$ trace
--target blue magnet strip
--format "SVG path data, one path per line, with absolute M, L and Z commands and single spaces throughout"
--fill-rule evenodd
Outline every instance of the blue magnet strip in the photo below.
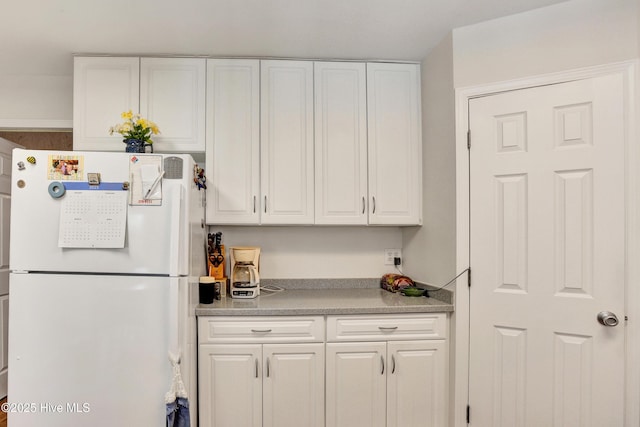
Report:
M 81 182 L 69 181 L 64 183 L 64 187 L 68 190 L 85 190 L 108 191 L 124 191 L 122 182 L 102 182 L 97 185 L 91 185 L 87 182 Z

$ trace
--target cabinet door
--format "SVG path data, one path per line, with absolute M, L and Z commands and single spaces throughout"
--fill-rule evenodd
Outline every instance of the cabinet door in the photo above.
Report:
M 201 427 L 262 427 L 262 401 L 261 344 L 218 345 L 208 344 L 199 346 L 199 419 Z
M 374 224 L 416 225 L 421 223 L 421 187 L 421 168 L 422 156 L 419 64 L 395 64 L 367 63 L 368 140 L 369 194 L 370 200 L 369 223 Z
M 326 343 L 326 397 L 326 427 L 384 427 L 386 423 L 386 372 L 388 368 L 386 358 L 386 342 L 364 342 L 360 343 Z
M 366 95 L 366 72 L 364 63 L 316 62 L 314 66 L 315 106 L 315 224 L 366 224 L 367 174 Z
M 264 345 L 263 350 L 263 427 L 324 427 L 324 344 L 316 343 L 314 344 L 284 344 Z
M 142 58 L 140 66 L 140 113 L 143 117 L 156 123 L 160 130 L 160 135 L 152 137 L 155 150 L 165 152 L 205 152 L 205 96 L 206 62 L 205 58 Z
M 265 224 L 313 224 L 313 198 L 313 63 L 306 61 L 294 61 L 274 60 L 261 62 L 261 189 L 262 193 L 261 222 Z
M 388 357 L 389 363 L 387 385 L 387 427 L 437 427 L 447 425 L 447 367 L 446 340 L 431 340 L 429 341 L 394 341 L 388 342 Z
M 259 60 L 233 60 L 211 59 L 207 63 L 207 115 L 206 160 L 208 179 L 206 217 L 207 223 L 224 224 L 257 224 L 259 220 L 259 190 L 260 186 L 259 165 L 260 146 L 259 85 Z
M 125 57 L 74 57 L 73 131 L 73 150 L 104 151 L 124 151 L 123 137 L 119 134 L 109 135 L 109 128 L 122 122 L 121 113 L 130 110 L 135 112 L 139 111 L 139 58 Z

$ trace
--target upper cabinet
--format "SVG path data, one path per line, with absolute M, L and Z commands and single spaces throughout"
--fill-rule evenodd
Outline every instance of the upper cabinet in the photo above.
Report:
M 298 61 L 268 60 L 261 62 L 261 175 L 262 204 L 261 221 L 264 224 L 314 224 L 313 165 L 313 63 L 308 61 Z
M 205 96 L 206 60 L 202 58 L 148 58 L 126 57 L 75 57 L 74 62 L 74 150 L 124 151 L 121 134 L 109 135 L 109 128 L 122 121 L 120 113 L 131 110 L 156 123 L 162 133 L 154 137 L 154 150 L 162 152 L 205 152 Z
M 367 224 L 367 158 L 366 71 L 364 63 L 337 62 L 316 62 L 314 78 L 315 92 L 315 224 Z
M 206 59 L 200 58 L 141 58 L 140 67 L 140 115 L 156 123 L 160 129 L 161 134 L 154 137 L 154 143 L 159 151 L 174 152 L 203 152 L 205 148 L 205 103 Z
M 207 75 L 206 126 L 208 130 L 206 138 L 206 161 L 208 178 L 206 212 L 206 223 L 221 224 L 258 224 L 260 220 L 260 118 L 259 114 L 260 90 L 260 62 L 256 60 L 241 60 L 209 59 L 207 63 Z
M 107 151 L 124 151 L 124 146 L 121 135 L 109 136 L 109 128 L 115 125 L 121 121 L 121 113 L 128 110 L 139 111 L 139 86 L 140 62 L 139 58 L 124 57 L 74 57 L 73 126 L 73 138 L 74 150 Z
M 414 64 L 367 63 L 368 158 L 369 176 L 369 199 L 370 203 L 369 224 L 413 225 L 422 223 L 421 213 L 422 201 L 422 181 L 420 77 L 419 66 Z
M 209 60 L 207 76 L 207 166 L 210 179 L 207 194 L 207 224 L 254 224 L 419 225 L 422 219 L 420 75 L 418 64 L 399 64 L 273 60 Z
M 76 57 L 74 61 L 74 150 L 125 151 L 121 135 L 109 135 L 109 128 L 122 122 L 120 113 L 131 110 L 156 123 L 161 133 L 154 137 L 154 150 L 160 152 L 205 153 L 208 179 L 206 216 L 208 224 L 265 224 L 418 225 L 422 223 L 422 160 L 420 68 L 418 64 L 188 58 Z

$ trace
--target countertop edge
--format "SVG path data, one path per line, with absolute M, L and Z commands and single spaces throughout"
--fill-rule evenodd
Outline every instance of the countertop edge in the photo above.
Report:
M 221 308 L 215 307 L 215 304 L 202 304 L 198 305 L 195 311 L 196 316 L 253 316 L 270 315 L 274 316 L 297 315 L 334 315 L 357 314 L 391 314 L 414 313 L 453 312 L 453 305 L 444 303 L 425 306 L 405 307 L 363 307 L 341 308 L 283 308 L 271 309 L 249 308 L 245 309 L 239 308 Z

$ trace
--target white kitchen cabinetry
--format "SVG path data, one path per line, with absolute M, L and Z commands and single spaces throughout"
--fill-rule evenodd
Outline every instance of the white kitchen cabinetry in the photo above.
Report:
M 160 134 L 152 137 L 154 141 L 154 150 L 165 152 L 205 152 L 205 96 L 206 60 L 202 58 L 141 58 L 140 69 L 140 113 L 143 117 L 156 123 L 160 130 Z
M 155 152 L 205 152 L 205 94 L 206 60 L 202 58 L 149 58 L 127 57 L 74 57 L 74 150 L 103 151 L 124 151 L 123 137 L 119 134 L 109 135 L 109 128 L 122 122 L 121 113 L 130 110 L 157 124 L 162 134 L 153 137 Z
M 315 224 L 367 224 L 367 158 L 366 71 L 364 63 L 339 62 L 315 62 L 314 66 L 315 110 Z
M 327 316 L 326 413 L 326 427 L 333 427 L 385 427 L 408 427 L 413 426 L 436 427 L 446 425 L 447 415 L 446 400 L 448 374 L 446 341 L 447 321 L 444 314 L 425 314 L 419 315 L 341 316 Z
M 313 186 L 314 182 L 313 113 L 313 63 L 308 61 L 265 60 L 261 62 L 261 224 L 314 224 L 314 199 Z
M 74 57 L 73 126 L 73 142 L 74 150 L 100 151 L 124 151 L 125 147 L 119 134 L 109 135 L 109 128 L 121 122 L 121 113 L 130 110 L 135 112 L 139 111 L 139 84 L 140 60 L 136 57 Z
M 421 137 L 420 79 L 419 64 L 367 63 L 368 157 L 369 179 L 369 199 L 370 203 L 369 224 L 417 225 L 422 223 L 421 166 L 422 162 Z
M 207 73 L 206 126 L 208 130 L 206 138 L 206 161 L 208 178 L 206 216 L 207 223 L 222 224 L 258 224 L 260 220 L 259 202 L 260 196 L 260 120 L 259 111 L 260 89 L 259 84 L 260 62 L 256 60 L 238 60 L 208 59 L 207 64 Z
M 199 418 L 201 427 L 297 427 L 301 426 L 324 427 L 324 320 L 320 317 L 288 317 L 199 317 Z
M 419 225 L 422 217 L 420 78 L 418 64 L 393 64 L 272 60 L 209 60 L 207 76 L 207 161 L 209 176 L 207 219 L 208 224 L 350 224 Z

